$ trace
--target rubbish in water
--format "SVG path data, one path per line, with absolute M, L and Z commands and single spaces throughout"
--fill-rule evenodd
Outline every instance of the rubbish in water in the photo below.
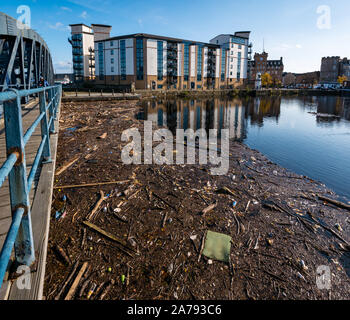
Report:
M 54 206 L 56 209 L 55 215 L 55 219 L 58 220 L 65 217 L 66 215 L 67 198 L 66 195 L 63 195 L 61 199 L 55 202 Z
M 203 255 L 211 259 L 222 261 L 228 263 L 230 259 L 231 242 L 232 238 L 230 236 L 223 234 L 210 231 L 208 231 L 206 237 L 203 251 Z
M 218 194 L 226 194 L 228 195 L 235 196 L 234 192 L 227 187 L 222 187 L 215 191 Z
M 106 131 L 105 133 L 104 133 L 100 136 L 96 138 L 98 139 L 106 139 L 107 135 Z
M 237 201 L 233 201 L 232 206 L 234 209 L 237 205 Z
M 121 281 L 123 285 L 124 285 L 126 277 L 124 276 L 126 275 L 122 275 L 121 277 Z
M 340 224 L 338 222 L 337 224 L 336 222 L 335 227 L 338 231 L 342 232 L 343 230 Z
M 95 291 L 97 286 L 96 283 L 93 282 L 90 287 L 87 295 L 87 299 L 90 299 L 92 295 Z
M 305 271 L 309 269 L 308 268 L 305 263 L 304 260 L 300 260 L 299 263 L 300 268 Z

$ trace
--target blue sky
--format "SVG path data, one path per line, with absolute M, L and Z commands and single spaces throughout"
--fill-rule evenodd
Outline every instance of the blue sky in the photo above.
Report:
M 144 1 L 140 0 L 26 0 L 1 0 L 0 11 L 18 19 L 17 6 L 26 5 L 31 8 L 31 27 L 44 37 L 52 52 L 56 72 L 68 72 L 72 67 L 68 64 L 71 60 L 71 48 L 67 40 L 70 34 L 69 24 L 78 23 L 92 24 L 91 23 L 109 24 L 113 26 L 111 36 L 140 32 L 156 34 L 206 42 L 218 34 L 246 30 L 250 30 L 254 52 L 261 52 L 263 47 L 263 39 L 265 39 L 265 49 L 269 54 L 269 58 L 273 59 L 284 58 L 285 71 L 292 72 L 303 72 L 319 70 L 322 56 L 340 55 L 350 57 L 350 21 L 348 17 L 350 10 L 350 0 L 344 0 L 239 0 L 179 0 L 175 1 L 153 0 Z M 319 29 L 317 23 L 322 15 L 316 12 L 319 6 L 330 6 L 330 29 Z

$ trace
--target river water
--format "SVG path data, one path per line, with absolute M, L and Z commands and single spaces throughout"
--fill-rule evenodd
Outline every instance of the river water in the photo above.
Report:
M 230 138 L 243 142 L 250 147 L 260 151 L 273 161 L 286 168 L 324 183 L 346 201 L 350 201 L 350 99 L 330 96 L 322 97 L 297 97 L 289 98 L 273 97 L 194 100 L 182 99 L 163 101 L 152 101 L 145 103 L 144 113 L 140 116 L 144 119 L 151 120 L 161 127 L 166 126 L 175 134 L 176 128 L 186 129 L 191 128 L 195 130 L 200 128 L 211 129 L 229 129 Z M 319 116 L 314 113 L 323 114 Z

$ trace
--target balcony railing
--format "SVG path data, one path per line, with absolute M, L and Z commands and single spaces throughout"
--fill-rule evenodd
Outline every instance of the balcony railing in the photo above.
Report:
M 15 247 L 15 255 L 16 263 L 29 266 L 35 261 L 35 250 L 33 241 L 29 195 L 32 188 L 35 176 L 38 168 L 43 162 L 51 162 L 50 135 L 55 132 L 54 121 L 57 117 L 58 108 L 62 90 L 62 86 L 54 86 L 28 90 L 17 90 L 11 89 L 8 91 L 0 93 L 0 104 L 3 104 L 4 111 L 5 133 L 7 158 L 0 168 L 0 189 L 8 176 L 9 182 L 9 187 L 12 215 L 12 221 L 0 254 L 0 287 L 1 287 L 9 262 L 13 248 Z M 23 132 L 21 98 L 29 97 L 34 94 L 39 94 L 39 104 L 40 114 L 25 133 Z M 41 125 L 41 142 L 36 154 L 34 162 L 28 176 L 25 153 L 25 147 L 39 124 Z

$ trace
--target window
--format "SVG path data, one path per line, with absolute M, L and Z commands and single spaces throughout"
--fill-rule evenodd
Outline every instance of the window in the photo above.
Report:
M 120 64 L 121 80 L 126 80 L 126 55 L 125 40 L 121 40 L 120 43 Z
M 114 50 L 111 50 L 111 55 L 114 55 Z
M 143 58 L 143 38 L 136 38 L 136 74 L 137 80 L 143 80 L 143 69 L 144 65 Z
M 110 46 L 113 46 L 114 44 L 114 42 L 112 40 L 110 43 Z
M 99 43 L 98 44 L 98 54 L 99 72 L 100 80 L 103 80 L 104 78 L 104 50 L 103 43 L 101 42 Z
M 114 67 L 112 65 L 111 70 L 111 72 L 114 73 Z
M 222 49 L 221 54 L 221 81 L 224 81 L 225 79 L 225 72 L 226 60 L 225 62 L 226 58 L 226 53 L 225 49 Z
M 157 68 L 158 80 L 163 80 L 163 45 L 163 41 L 158 41 L 157 44 Z
M 237 80 L 240 80 L 241 70 L 241 62 L 242 56 L 241 52 L 238 52 L 238 56 L 237 67 Z
M 111 64 L 114 64 L 114 58 L 111 58 Z
M 189 77 L 189 45 L 190 44 L 186 43 L 184 45 L 184 80 L 187 81 L 188 81 Z
M 201 81 L 202 79 L 202 50 L 203 46 L 202 45 L 198 45 L 197 60 L 197 81 Z
M 158 89 L 162 89 L 163 87 L 163 85 L 158 85 L 158 87 L 157 85 Z
M 242 49 L 242 45 L 238 45 L 238 49 Z

